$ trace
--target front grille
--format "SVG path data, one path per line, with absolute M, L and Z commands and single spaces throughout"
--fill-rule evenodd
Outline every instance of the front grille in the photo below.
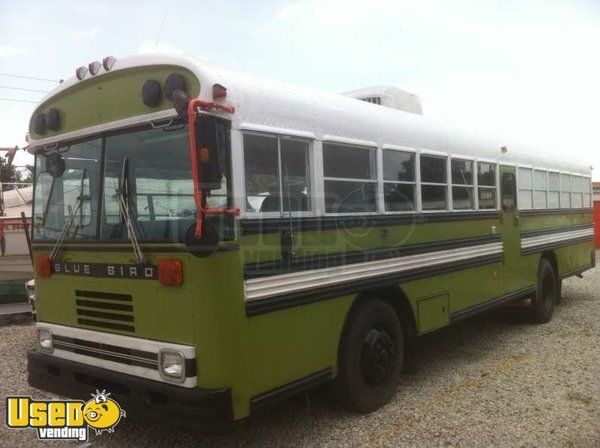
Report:
M 83 326 L 99 329 L 109 329 L 128 332 L 135 332 L 132 295 L 105 292 L 76 290 L 75 293 L 76 298 L 75 300 L 78 323 Z

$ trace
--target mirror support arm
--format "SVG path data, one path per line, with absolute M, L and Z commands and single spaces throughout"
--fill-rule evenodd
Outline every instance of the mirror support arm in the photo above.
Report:
M 228 215 L 240 215 L 240 209 L 223 209 L 205 208 L 203 204 L 203 194 L 200 185 L 201 180 L 198 165 L 198 154 L 196 128 L 195 123 L 198 109 L 203 110 L 216 109 L 232 114 L 236 111 L 233 106 L 225 104 L 219 104 L 212 102 L 204 101 L 197 99 L 190 99 L 188 106 L 188 118 L 189 136 L 190 154 L 192 169 L 194 188 L 194 200 L 197 211 L 195 234 L 195 238 L 201 238 L 203 234 L 203 224 L 205 215 L 217 215 L 221 214 Z

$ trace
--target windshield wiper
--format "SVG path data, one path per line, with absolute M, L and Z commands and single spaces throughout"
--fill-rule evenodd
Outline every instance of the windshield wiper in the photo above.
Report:
M 146 264 L 148 263 L 144 255 L 138 242 L 136 233 L 131 218 L 129 211 L 129 178 L 128 159 L 124 157 L 121 180 L 121 183 L 115 192 L 119 201 L 120 212 L 121 218 L 121 222 L 125 222 L 131 244 L 132 244 L 135 256 L 139 264 Z
M 78 212 L 82 208 L 84 199 L 90 199 L 84 195 L 84 186 L 85 180 L 87 176 L 87 171 L 84 167 L 82 173 L 80 185 L 80 193 L 76 200 L 76 206 L 71 212 L 68 219 L 63 226 L 60 233 L 56 243 L 50 255 L 50 260 L 53 264 L 63 243 L 66 238 Z
M 49 192 L 47 202 L 46 200 L 45 206 L 43 210 L 42 224 L 46 225 L 46 221 L 48 216 L 50 204 L 52 197 L 52 196 L 54 189 L 56 178 L 53 177 L 52 180 Z

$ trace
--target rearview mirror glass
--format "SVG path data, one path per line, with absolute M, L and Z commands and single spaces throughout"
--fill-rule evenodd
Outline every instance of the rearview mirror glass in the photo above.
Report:
M 47 156 L 45 164 L 46 166 L 46 171 L 54 178 L 61 178 L 66 168 L 65 161 L 61 154 L 57 153 L 52 153 Z
M 217 126 L 214 118 L 206 115 L 198 115 L 196 122 L 197 147 L 198 155 L 198 167 L 200 175 L 200 188 L 212 190 L 221 188 L 222 174 L 219 151 L 221 144 L 218 137 Z

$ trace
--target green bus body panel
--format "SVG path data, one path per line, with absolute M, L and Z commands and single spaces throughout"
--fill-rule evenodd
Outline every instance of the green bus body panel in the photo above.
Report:
M 147 250 L 145 254 L 153 265 L 161 258 L 180 259 L 183 263 L 184 283 L 177 287 L 160 285 L 158 280 L 134 280 L 86 277 L 55 274 L 48 278 L 36 277 L 37 311 L 39 321 L 99 331 L 104 331 L 153 340 L 195 345 L 197 356 L 198 387 L 213 389 L 231 387 L 235 414 L 238 419 L 249 413 L 249 394 L 246 390 L 249 369 L 247 323 L 245 313 L 241 265 L 238 251 L 218 252 L 207 258 L 197 258 L 190 254 L 181 252 L 153 254 Z M 76 290 L 128 294 L 132 296 L 134 323 L 124 322 L 135 326 L 135 332 L 104 329 L 78 323 L 76 299 Z M 131 253 L 102 253 L 102 246 L 98 246 L 98 252 L 68 252 L 69 262 L 119 263 L 124 264 L 134 263 Z M 126 314 L 130 313 L 109 310 L 113 313 Z M 92 317 L 101 322 L 107 319 Z M 113 301 L 122 304 L 126 302 Z
M 167 77 L 173 73 L 178 73 L 184 76 L 191 97 L 197 97 L 200 90 L 199 79 L 189 70 L 177 66 L 161 65 L 130 68 L 101 74 L 94 77 L 90 76 L 46 101 L 38 107 L 32 116 L 29 127 L 29 133 L 30 137 L 37 140 L 62 134 L 123 119 L 147 114 L 173 108 L 173 103 L 164 97 L 164 88 Z M 32 125 L 33 117 L 37 111 L 45 113 L 52 108 L 58 109 L 60 116 L 60 128 L 56 131 L 48 130 L 42 135 L 36 133 Z M 149 78 L 159 81 L 162 87 L 162 96 L 160 102 L 154 107 L 147 106 L 142 102 L 141 95 L 142 86 Z
M 449 297 L 447 293 L 430 297 L 419 299 L 417 303 L 418 309 L 418 319 L 417 319 L 420 332 L 424 333 L 438 329 L 447 325 L 450 323 L 449 302 Z
M 499 222 L 495 217 L 486 219 L 419 224 L 380 226 L 364 228 L 353 228 L 337 230 L 313 231 L 294 231 L 294 247 L 296 256 L 301 257 L 306 256 L 332 254 L 378 248 L 382 248 L 463 238 L 490 235 L 491 227 Z M 250 263 L 277 260 L 281 259 L 280 242 L 281 235 L 279 231 L 265 234 L 252 234 L 242 235 L 240 243 L 243 254 L 243 262 Z
M 411 303 L 413 310 L 417 310 L 419 301 L 437 295 L 449 294 L 449 314 L 477 305 L 500 296 L 502 291 L 501 278 L 497 274 L 502 268 L 500 262 L 481 266 L 406 282 L 400 285 Z M 421 334 L 424 329 L 417 328 Z
M 253 396 L 276 387 L 299 379 L 320 370 L 330 367 L 336 374 L 339 341 L 347 313 L 355 297 L 349 295 L 304 306 L 297 307 L 249 318 L 251 372 Z
M 240 250 L 219 251 L 206 258 L 198 258 L 186 252 L 154 252 L 146 247 L 146 255 L 153 263 L 162 258 L 182 259 L 184 270 L 184 284 L 179 287 L 164 287 L 155 280 L 133 280 L 88 278 L 55 274 L 48 278 L 37 278 L 38 317 L 41 321 L 86 328 L 77 322 L 74 290 L 78 289 L 132 294 L 135 312 L 135 333 L 112 330 L 107 331 L 157 340 L 194 345 L 196 349 L 199 388 L 231 388 L 234 418 L 242 418 L 250 414 L 250 401 L 254 397 L 329 367 L 336 375 L 339 343 L 345 320 L 357 294 L 350 294 L 258 315 L 247 318 L 243 281 L 244 263 L 281 259 L 280 232 L 240 235 Z M 490 235 L 494 225 L 502 233 L 515 222 L 505 240 L 509 245 L 502 261 L 403 282 L 398 286 L 406 294 L 420 335 L 448 325 L 453 314 L 476 306 L 522 288 L 535 285 L 540 253 L 521 256 L 518 233 L 523 231 L 591 223 L 591 213 L 521 216 L 516 212 L 495 218 L 349 229 L 296 232 L 295 247 L 298 256 L 335 253 Z M 593 245 L 593 241 L 554 248 L 561 275 L 590 265 Z M 104 246 L 98 244 L 98 252 L 65 251 L 62 256 L 76 262 L 133 263 L 133 254 L 102 252 Z
M 554 214 L 542 215 L 531 215 L 523 214 L 520 219 L 520 228 L 521 232 L 535 230 L 547 229 L 561 227 L 565 227 L 580 224 L 593 224 L 593 214 L 591 208 L 589 212 L 567 213 L 562 213 L 558 212 Z
M 36 303 L 39 319 L 48 322 L 102 331 L 100 328 L 78 324 L 78 320 L 75 291 L 79 290 L 86 291 L 131 294 L 133 310 L 135 332 L 112 330 L 105 330 L 110 332 L 162 341 L 176 341 L 183 344 L 193 344 L 195 340 L 191 288 L 187 283 L 180 287 L 168 287 L 160 285 L 157 280 L 130 280 L 106 278 L 95 278 L 78 276 L 54 274 L 49 277 L 36 278 L 36 291 L 39 299 Z M 73 262 L 119 263 L 124 264 L 132 263 L 132 254 L 122 253 L 117 254 L 97 252 L 69 252 L 68 259 Z M 161 254 L 159 258 L 177 258 L 183 261 L 185 276 L 192 267 L 188 258 L 177 254 Z M 155 262 L 158 257 L 147 254 L 150 261 Z M 95 320 L 103 321 L 103 319 L 89 317 Z

